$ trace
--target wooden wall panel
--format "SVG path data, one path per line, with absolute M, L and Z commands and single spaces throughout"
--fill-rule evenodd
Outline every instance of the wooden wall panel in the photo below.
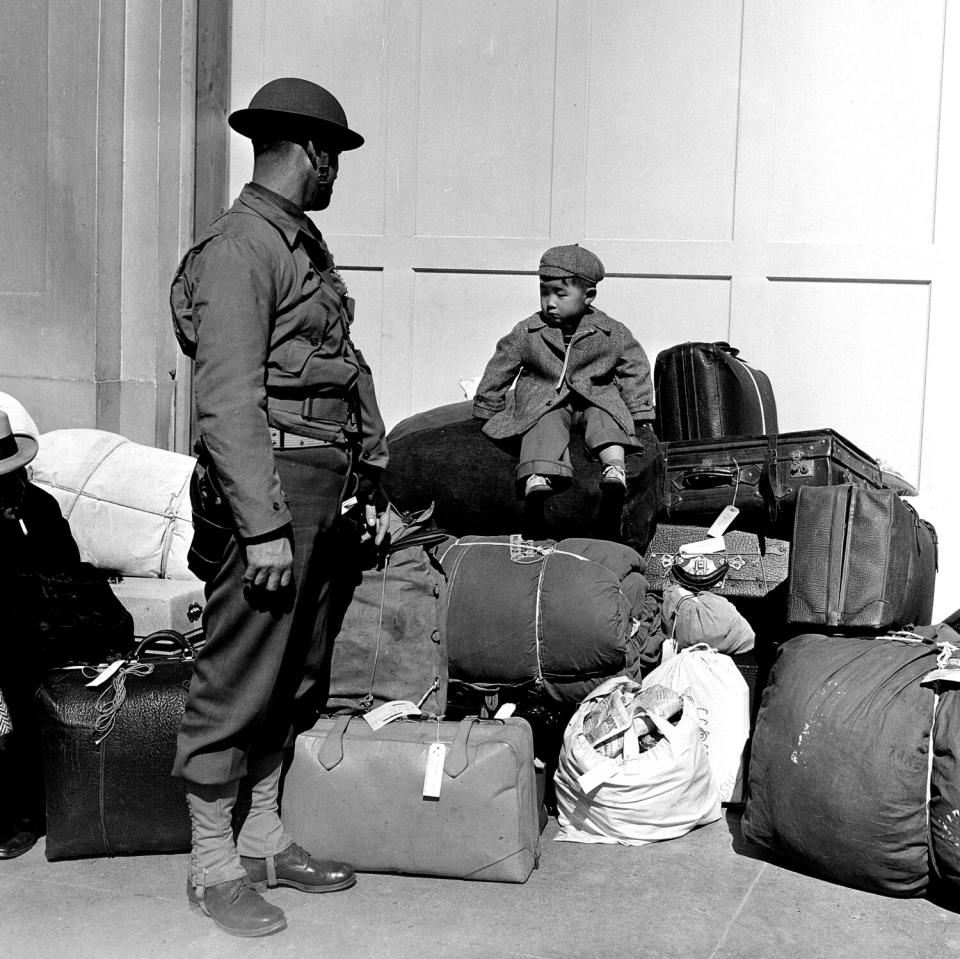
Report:
M 771 119 L 776 125 L 771 162 L 769 238 L 776 240 L 924 243 L 932 238 L 935 197 L 940 82 L 942 66 L 944 2 L 906 4 L 898 0 L 852 0 L 839 4 L 782 0 L 774 77 L 770 77 Z
M 556 34 L 556 3 L 522 0 L 473 4 L 451 3 L 446 0 L 425 0 L 421 8 L 417 125 L 416 234 L 430 236 L 545 236 L 549 234 L 550 178 L 553 151 L 565 149 L 552 138 Z
M 707 4 L 692 0 L 668 3 L 637 3 L 633 0 L 593 2 L 589 36 L 583 39 L 589 64 L 586 233 L 591 236 L 637 239 L 726 240 L 732 235 L 742 0 L 728 0 Z
M 874 455 L 887 460 L 915 484 L 919 476 L 929 313 L 929 284 L 821 281 L 772 281 L 768 292 L 765 328 L 765 368 L 776 390 L 780 430 L 832 427 Z

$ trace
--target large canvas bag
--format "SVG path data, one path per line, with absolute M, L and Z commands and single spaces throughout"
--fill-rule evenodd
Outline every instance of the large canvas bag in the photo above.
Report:
M 586 740 L 583 724 L 592 704 L 620 686 L 625 692 L 639 691 L 639 685 L 621 676 L 600 685 L 585 699 L 567 726 L 555 779 L 559 822 L 562 828 L 556 837 L 560 841 L 637 845 L 679 837 L 698 826 L 715 821 L 721 817 L 720 799 L 700 735 L 693 697 L 684 695 L 683 713 L 676 726 L 658 720 L 657 727 L 666 738 L 635 758 L 616 760 L 605 757 Z M 600 779 L 599 784 L 585 790 L 580 779 L 587 772 Z
M 396 720 L 375 731 L 362 717 L 325 718 L 297 738 L 293 760 L 285 781 L 282 810 L 285 827 L 317 857 L 347 861 L 360 871 L 401 873 L 508 882 L 525 882 L 538 862 L 540 847 L 539 808 L 536 788 L 532 732 L 524 719 L 482 721 L 473 717 L 457 722 L 434 720 Z M 424 799 L 423 791 L 429 748 L 438 741 L 447 747 L 438 799 Z
M 731 801 L 745 745 L 750 733 L 749 690 L 746 682 L 730 657 L 705 644 L 699 644 L 680 650 L 643 678 L 642 688 L 660 684 L 678 692 L 690 691 L 697 706 L 697 718 L 702 740 L 706 748 L 713 776 L 723 802 Z
M 904 897 L 922 894 L 931 879 L 931 845 L 944 877 L 956 883 L 960 877 L 960 858 L 957 854 L 957 771 L 958 689 L 924 681 L 937 666 L 942 651 L 931 640 L 960 647 L 960 637 L 945 625 L 918 628 L 915 635 L 854 637 L 807 634 L 793 638 L 782 647 L 765 691 L 753 739 L 743 835 L 834 881 L 885 895 Z

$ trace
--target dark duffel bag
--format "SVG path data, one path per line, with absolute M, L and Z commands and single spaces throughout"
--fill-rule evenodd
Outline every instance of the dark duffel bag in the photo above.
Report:
M 741 512 L 736 524 L 740 529 L 765 532 L 789 540 L 793 526 L 793 515 L 798 489 L 807 486 L 831 486 L 847 483 L 870 488 L 886 486 L 885 477 L 876 461 L 833 430 L 823 429 L 709 440 L 663 443 L 666 460 L 667 480 L 662 517 L 672 523 L 711 523 L 726 505 L 735 505 Z
M 171 776 L 178 732 L 193 670 L 193 648 L 180 634 L 165 630 L 146 637 L 112 674 L 98 667 L 70 668 L 52 672 L 36 692 L 42 740 L 46 789 L 46 858 L 56 860 L 76 857 L 185 851 L 191 847 L 191 835 L 183 783 Z M 182 650 L 178 656 L 150 656 L 150 647 L 160 640 L 176 639 Z M 96 687 L 88 684 L 102 675 L 104 681 Z
M 925 625 L 931 623 L 937 560 L 937 541 L 935 529 L 892 490 L 869 490 L 846 484 L 841 486 L 801 489 L 796 508 L 787 603 L 788 623 L 873 629 L 897 628 L 908 624 Z
M 524 504 L 516 496 L 516 471 L 520 442 L 495 442 L 482 433 L 483 422 L 473 417 L 471 401 L 443 406 L 414 415 L 396 425 L 387 436 L 391 459 L 384 482 L 393 503 L 406 512 L 417 512 L 435 504 L 435 523 L 455 535 L 501 535 L 524 531 Z M 620 540 L 642 553 L 652 536 L 663 495 L 664 472 L 661 445 L 649 428 L 642 434 L 643 451 L 626 457 L 627 487 L 626 497 L 604 498 L 599 490 L 600 464 L 586 459 L 581 434 L 575 434 L 569 448 L 575 478 L 570 488 L 545 500 L 542 526 L 537 529 L 537 538 L 608 538 L 597 531 L 617 526 Z M 607 517 L 612 504 L 620 516 Z
M 665 441 L 695 440 L 776 432 L 778 428 L 775 397 L 768 376 L 739 358 L 739 351 L 725 342 L 688 342 L 662 351 L 657 357 L 654 370 L 658 435 Z
M 955 886 L 960 879 L 960 855 L 957 848 L 958 759 L 956 741 L 960 720 L 957 686 L 935 680 L 945 653 L 960 646 L 960 636 L 944 625 L 918 628 L 917 634 L 859 637 L 804 634 L 784 643 L 765 689 L 753 739 L 743 831 L 744 836 L 833 881 L 885 895 L 905 897 L 922 893 L 932 878 L 931 851 L 941 877 Z

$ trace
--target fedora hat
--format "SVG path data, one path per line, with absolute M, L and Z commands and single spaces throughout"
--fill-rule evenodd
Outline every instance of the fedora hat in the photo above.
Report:
M 244 136 L 254 139 L 263 134 L 305 133 L 316 135 L 319 146 L 338 152 L 355 149 L 364 143 L 364 138 L 349 128 L 344 110 L 338 100 L 326 89 L 312 82 L 298 78 L 279 78 L 269 82 L 256 92 L 247 108 L 235 111 L 227 118 L 231 127 Z
M 4 411 L 0 409 L 0 475 L 11 473 L 28 464 L 36 456 L 38 449 L 37 440 L 32 436 L 22 433 L 14 433 L 9 416 Z

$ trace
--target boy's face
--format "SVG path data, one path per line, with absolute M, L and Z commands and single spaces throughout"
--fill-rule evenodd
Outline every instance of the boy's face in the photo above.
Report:
M 582 317 L 595 297 L 597 290 L 593 287 L 584 290 L 573 284 L 568 279 L 540 277 L 540 297 L 542 314 L 553 322 L 562 324 Z

